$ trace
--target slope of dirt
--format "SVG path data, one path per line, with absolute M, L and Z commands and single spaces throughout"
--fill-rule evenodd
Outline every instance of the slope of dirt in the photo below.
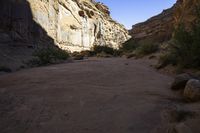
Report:
M 160 112 L 170 104 L 170 100 L 169 99 L 174 97 L 172 92 L 168 88 L 173 78 L 158 73 L 144 61 L 131 59 L 129 60 L 121 58 L 111 58 L 109 59 L 92 59 L 70 63 L 49 66 L 24 70 L 14 73 L 0 76 L 0 129 L 1 133 L 149 133 L 159 126 L 162 120 L 161 119 Z

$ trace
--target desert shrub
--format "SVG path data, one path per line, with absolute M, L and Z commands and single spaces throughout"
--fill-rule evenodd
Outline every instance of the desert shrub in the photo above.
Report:
M 173 45 L 171 45 L 169 54 L 173 55 L 174 60 L 176 60 L 176 63 L 179 67 L 184 68 L 200 68 L 200 55 L 199 57 L 200 51 L 200 11 L 198 7 L 196 11 L 197 19 L 193 24 L 193 27 L 189 30 L 187 29 L 186 31 L 186 26 L 183 24 L 179 24 L 174 33 L 173 41 Z M 174 62 L 169 62 L 167 63 L 171 64 Z
M 179 25 L 177 29 L 174 32 L 174 36 L 172 40 L 172 42 L 169 47 L 169 52 L 166 53 L 160 56 L 159 60 L 160 68 L 162 68 L 170 64 L 175 65 L 185 66 L 185 65 L 189 63 L 192 55 L 191 50 L 192 42 L 192 35 L 187 31 L 185 29 L 184 25 Z
M 75 52 L 71 53 L 71 57 L 72 56 L 74 60 L 83 60 L 85 56 L 86 57 L 91 57 L 95 56 L 95 55 L 94 51 L 89 50 L 85 50 L 80 52 Z
M 160 69 L 165 67 L 170 64 L 175 65 L 173 66 L 177 65 L 177 62 L 176 55 L 172 53 L 164 53 L 166 54 L 162 54 L 159 58 L 158 65 L 157 64 L 157 69 Z
M 151 54 L 157 51 L 159 47 L 157 46 L 159 45 L 153 42 L 143 41 L 144 42 L 140 42 L 139 45 L 139 46 L 136 50 L 136 55 L 139 56 L 143 56 Z
M 95 55 L 94 51 L 89 50 L 86 50 L 82 51 L 79 53 L 85 57 L 91 57 Z
M 124 52 L 125 53 L 130 53 L 134 51 L 139 45 L 136 40 L 135 40 L 132 38 L 130 39 L 123 44 L 122 45 L 120 48 L 120 50 Z
M 111 54 L 111 56 L 114 52 L 114 49 L 108 46 L 105 46 L 95 45 L 93 48 L 94 53 L 96 54 L 104 52 L 107 54 Z
M 123 54 L 127 55 L 128 53 L 132 53 L 130 54 L 134 53 L 134 56 L 141 57 L 146 56 L 144 55 L 148 55 L 157 51 L 159 47 L 158 46 L 157 42 L 153 39 L 152 38 L 148 38 L 141 40 L 136 40 L 132 38 L 130 39 L 121 46 L 120 49 L 123 53 Z
M 200 55 L 199 57 L 200 51 L 200 23 L 196 25 L 192 28 L 192 31 L 188 31 L 186 30 L 184 25 L 180 25 L 176 30 L 174 34 L 173 42 L 174 40 L 174 42 L 170 49 L 170 54 L 173 55 L 174 55 L 174 57 L 177 62 L 177 64 L 184 68 L 195 68 L 200 67 Z M 169 62 L 169 64 L 172 64 L 174 62 Z
M 45 49 L 40 49 L 35 51 L 33 55 L 35 58 L 30 61 L 29 63 L 33 65 L 38 65 L 38 66 L 50 64 L 57 63 L 59 61 L 65 60 L 68 59 L 69 55 L 68 52 L 65 51 L 58 48 L 47 48 Z
M 118 50 L 108 46 L 104 46 L 96 45 L 92 48 L 92 52 L 93 51 L 95 55 L 103 53 L 106 54 L 115 56 L 119 56 L 121 52 Z
M 5 66 L 0 66 L 0 72 L 12 72 L 12 71 L 9 67 Z
M 74 52 L 70 55 L 72 56 L 74 60 L 83 60 L 84 59 L 84 55 L 82 54 L 80 53 L 82 52 Z
M 186 31 L 184 26 L 182 25 L 180 25 L 176 30 L 174 36 L 174 43 L 171 48 L 171 53 L 174 53 L 176 56 L 176 58 L 178 62 L 178 64 L 185 66 L 191 61 L 192 53 L 193 41 L 191 33 L 190 33 L 187 31 Z
M 97 52 L 96 57 L 109 58 L 113 56 L 104 52 L 100 52 L 102 53 L 98 53 Z

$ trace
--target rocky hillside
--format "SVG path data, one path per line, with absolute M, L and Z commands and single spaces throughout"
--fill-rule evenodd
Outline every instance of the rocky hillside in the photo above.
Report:
M 98 3 L 92 0 L 5 0 L 0 2 L 0 43 L 17 42 L 22 42 L 27 45 L 31 47 L 38 47 L 46 45 L 50 43 L 55 44 L 61 48 L 72 51 L 79 51 L 91 48 L 94 44 L 101 45 L 109 45 L 116 48 L 125 41 L 129 38 L 127 30 L 123 26 L 112 20 L 108 7 L 100 3 Z
M 195 7 L 200 3 L 199 0 L 177 0 L 176 4 L 174 4 L 174 6 L 169 9 L 165 10 L 160 14 L 151 18 L 146 21 L 145 22 L 134 25 L 130 31 L 131 36 L 135 39 L 153 38 L 159 41 L 164 41 L 170 39 L 173 33 L 173 30 L 181 23 L 182 23 L 188 28 L 186 29 L 190 29 L 193 24 L 194 21 L 195 23 L 196 15 L 196 9 Z
M 181 22 L 186 28 L 186 29 L 190 30 L 195 23 L 196 23 L 197 17 L 199 14 L 197 12 L 197 7 L 200 7 L 200 1 L 198 0 L 178 0 L 177 3 L 176 10 L 175 8 L 174 15 L 174 23 L 175 29 Z
M 167 40 L 167 39 L 171 37 L 171 34 L 173 30 L 173 14 L 175 6 L 172 7 L 172 8 L 165 10 L 160 14 L 151 18 L 146 21 L 132 26 L 132 29 L 130 31 L 131 36 L 135 39 L 139 39 L 150 38 L 148 37 L 153 38 L 159 41 Z

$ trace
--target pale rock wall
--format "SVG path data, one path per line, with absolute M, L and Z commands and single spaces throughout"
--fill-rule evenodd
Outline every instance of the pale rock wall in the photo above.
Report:
M 33 15 L 33 19 L 40 25 L 44 28 L 49 36 L 54 39 L 54 43 L 57 44 L 60 48 L 65 49 L 71 51 L 77 51 L 86 50 L 90 49 L 93 45 L 109 45 L 115 48 L 117 48 L 125 41 L 129 38 L 127 30 L 121 25 L 112 20 L 109 14 L 110 13 L 108 9 L 105 5 L 89 0 L 31 0 L 27 0 L 30 4 L 31 10 Z

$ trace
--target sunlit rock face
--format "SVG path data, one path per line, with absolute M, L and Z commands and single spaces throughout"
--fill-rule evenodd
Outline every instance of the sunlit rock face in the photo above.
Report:
M 40 46 L 51 42 L 47 41 L 50 40 L 55 44 L 61 48 L 71 51 L 78 51 L 90 49 L 94 45 L 109 45 L 115 48 L 117 48 L 125 41 L 129 38 L 128 31 L 124 27 L 124 26 L 112 20 L 108 7 L 100 3 L 98 3 L 92 0 L 2 0 L 0 3 L 0 40 L 11 41 L 20 41 Z
M 72 51 L 78 51 L 90 49 L 94 45 L 109 45 L 115 48 L 117 48 L 125 41 L 129 38 L 127 30 L 121 25 L 112 20 L 108 7 L 100 3 L 97 3 L 91 0 L 28 0 L 32 11 L 34 20 L 39 24 L 46 30 L 48 35 L 53 38 L 55 42 L 60 48 Z

